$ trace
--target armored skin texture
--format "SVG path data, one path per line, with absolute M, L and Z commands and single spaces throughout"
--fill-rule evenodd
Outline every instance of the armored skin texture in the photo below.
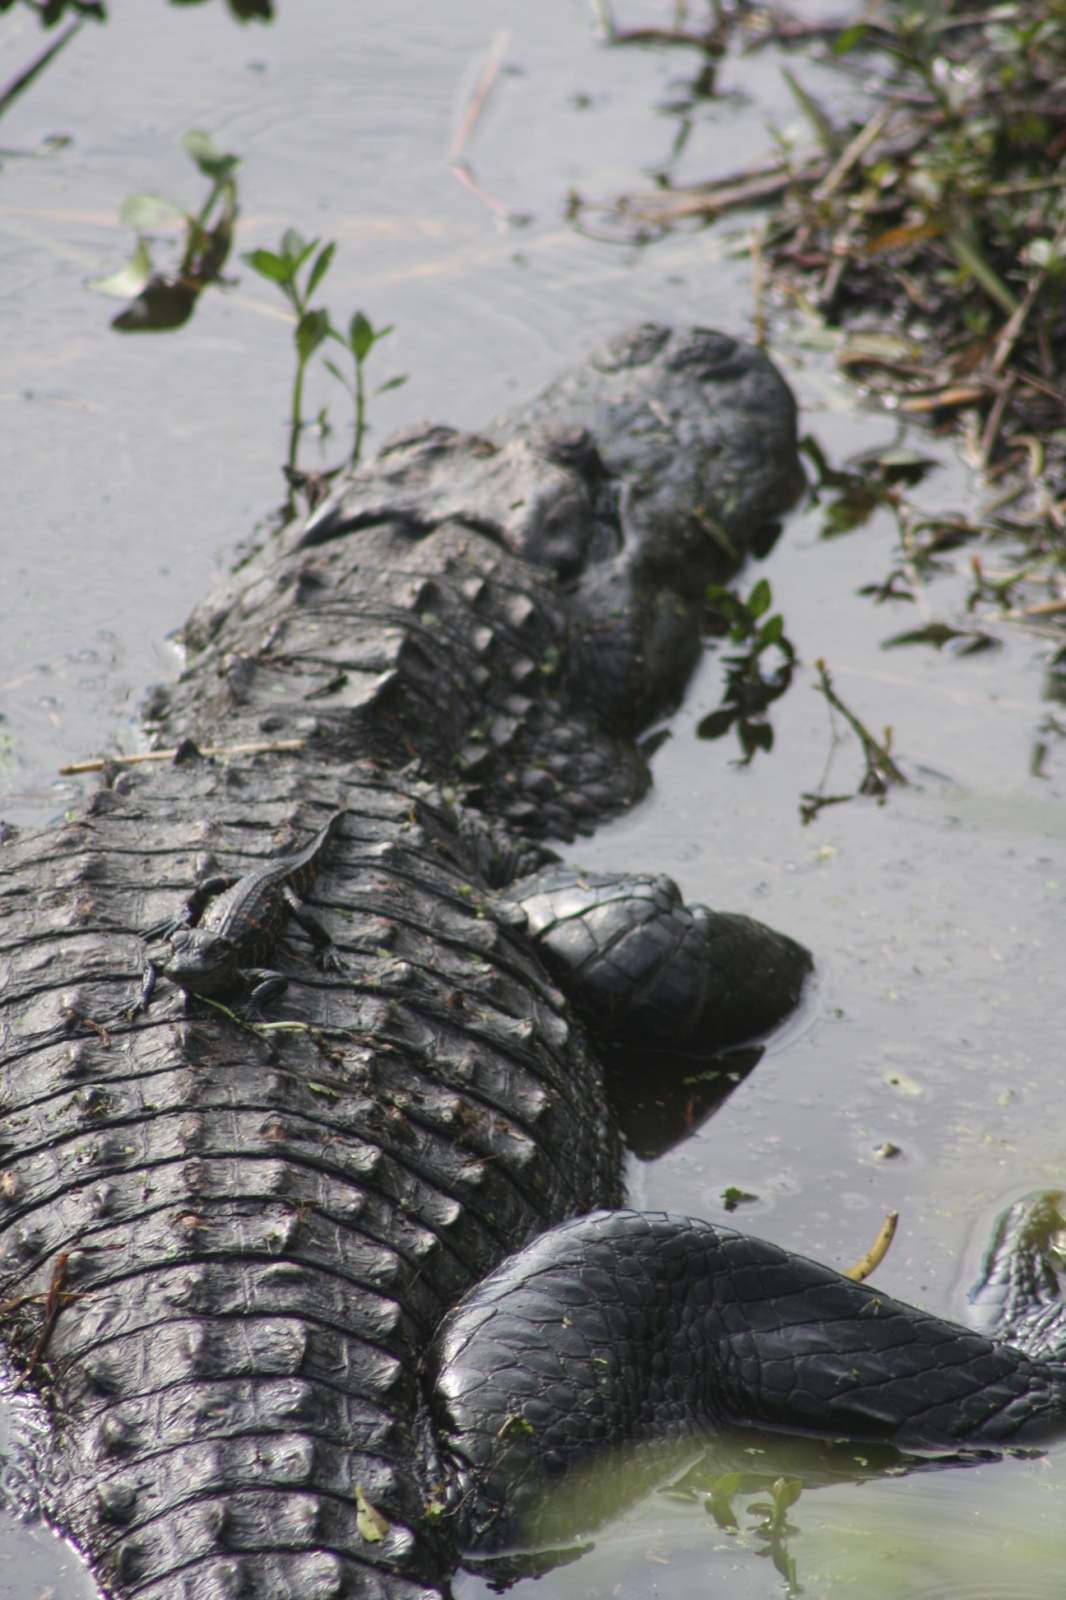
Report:
M 720 333 L 648 326 L 615 341 L 522 414 L 475 437 L 426 426 L 391 442 L 311 517 L 275 538 L 189 619 L 182 678 L 149 696 L 149 731 L 183 758 L 155 774 L 106 771 L 104 786 L 56 826 L 0 847 L 0 1022 L 3 1170 L 0 1185 L 0 1326 L 12 1375 L 41 1397 L 52 1435 L 13 1441 L 6 1479 L 85 1550 L 104 1591 L 123 1600 L 404 1600 L 444 1594 L 468 1533 L 454 1512 L 465 1444 L 492 1416 L 445 1417 L 460 1391 L 434 1339 L 449 1312 L 511 1254 L 566 1220 L 622 1205 L 622 1145 L 604 1072 L 619 1029 L 635 1018 L 650 1072 L 773 1028 L 797 1000 L 811 958 L 787 936 L 683 902 L 668 879 L 603 875 L 569 881 L 546 841 L 571 840 L 641 798 L 650 777 L 635 737 L 677 703 L 701 647 L 703 585 L 766 544 L 799 485 L 793 398 L 767 358 Z M 228 985 L 265 959 L 287 988 L 260 1023 L 237 1014 Z M 136 1007 L 152 930 L 172 928 L 166 973 L 146 1010 Z M 204 760 L 197 748 L 303 739 L 302 750 Z M 204 943 L 230 941 L 205 981 Z
M 959 1448 L 992 1453 L 1005 1444 L 1040 1444 L 1066 1431 L 1066 1309 L 1059 1300 L 1050 1244 L 1062 1221 L 1055 1195 L 1021 1203 L 1001 1218 L 975 1299 L 974 1318 L 987 1332 L 945 1322 L 778 1246 L 691 1218 L 629 1211 L 598 1212 L 548 1231 L 496 1270 L 449 1315 L 434 1344 L 438 1423 L 452 1463 L 450 1501 L 461 1549 L 467 1554 L 528 1546 L 595 1527 L 594 1484 L 582 1483 L 594 1461 L 607 1459 L 632 1494 L 650 1486 L 662 1469 L 663 1445 L 739 1426 L 891 1446 L 905 1456 L 958 1458 Z

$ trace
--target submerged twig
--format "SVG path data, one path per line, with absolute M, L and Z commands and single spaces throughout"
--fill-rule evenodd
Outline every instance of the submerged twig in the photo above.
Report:
M 765 347 L 766 337 L 766 322 L 764 298 L 763 248 L 765 237 L 765 222 L 761 222 L 751 230 L 751 248 L 753 307 L 753 344 L 760 350 Z
M 883 795 L 889 785 L 907 786 L 908 780 L 893 759 L 888 748 L 889 733 L 887 729 L 884 742 L 877 740 L 834 690 L 827 666 L 820 657 L 814 664 L 820 680 L 813 686 L 844 719 L 856 734 L 862 746 L 867 767 L 866 775 L 860 788 L 860 793 Z
M 510 35 L 503 29 L 495 37 L 483 72 L 469 104 L 448 156 L 448 164 L 454 175 L 502 221 L 521 222 L 528 220 L 525 215 L 515 212 L 490 194 L 481 183 L 464 157 L 465 148 L 475 125 L 483 110 L 499 72 Z
M 510 34 L 505 30 L 498 32 L 493 42 L 485 68 L 469 104 L 449 153 L 449 162 L 454 165 L 462 158 L 465 147 L 475 124 L 483 109 L 499 71 Z

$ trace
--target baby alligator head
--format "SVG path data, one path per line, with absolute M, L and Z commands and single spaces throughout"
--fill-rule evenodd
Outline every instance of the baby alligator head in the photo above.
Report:
M 204 996 L 217 995 L 233 988 L 238 980 L 238 951 L 235 940 L 203 928 L 175 930 L 170 939 L 170 953 L 160 969 L 163 975 L 188 993 Z

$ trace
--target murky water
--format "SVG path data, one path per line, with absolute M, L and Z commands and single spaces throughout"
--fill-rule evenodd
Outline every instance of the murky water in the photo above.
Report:
M 476 425 L 537 388 L 596 341 L 643 317 L 751 329 L 750 261 L 735 252 L 746 218 L 637 252 L 581 237 L 561 219 L 567 191 L 607 195 L 667 159 L 678 119 L 658 110 L 688 66 L 684 56 L 599 46 L 586 0 L 428 0 L 281 1 L 274 26 L 238 29 L 219 4 L 183 11 L 149 0 L 124 0 L 106 28 L 88 27 L 3 121 L 4 147 L 36 148 L 47 134 L 70 133 L 74 143 L 46 160 L 8 159 L 0 176 L 5 520 L 0 578 L 0 813 L 17 824 L 45 823 L 62 811 L 76 785 L 55 776 L 62 761 L 137 745 L 136 707 L 146 685 L 176 669 L 166 637 L 213 582 L 219 560 L 280 500 L 291 334 L 266 285 L 238 264 L 236 288 L 210 292 L 181 333 L 124 339 L 107 328 L 115 305 L 86 291 L 83 281 L 119 265 L 134 241 L 116 217 L 126 195 L 148 188 L 197 204 L 205 189 L 179 142 L 196 125 L 242 156 L 240 249 L 274 245 L 285 226 L 340 241 L 322 296 L 340 321 L 357 307 L 397 329 L 374 354 L 375 381 L 408 372 L 408 384 L 373 401 L 375 436 L 416 417 Z M 806 1009 L 714 1119 L 666 1158 L 631 1171 L 633 1201 L 722 1219 L 727 1186 L 755 1195 L 732 1220 L 843 1267 L 864 1254 L 888 1209 L 901 1210 L 900 1233 L 876 1280 L 887 1291 L 957 1316 L 996 1210 L 1030 1188 L 1066 1185 L 1060 947 L 1066 872 L 1066 755 L 1052 744 L 1042 778 L 1029 775 L 1051 644 L 1015 630 L 997 652 L 955 660 L 924 647 L 882 650 L 915 608 L 856 597 L 889 569 L 893 533 L 884 520 L 825 542 L 818 511 L 797 514 L 764 569 L 804 665 L 773 713 L 775 749 L 742 769 L 730 740 L 699 742 L 694 726 L 721 696 L 722 665 L 712 652 L 657 757 L 650 800 L 573 852 L 586 866 L 668 870 L 690 898 L 752 913 L 804 940 L 817 954 L 819 978 Z M 1060 1594 L 1066 1533 L 1062 1454 L 1036 1460 L 809 1489 L 790 1513 L 798 1580 L 810 1595 L 1024 1600 Z M 536 1596 L 778 1595 L 785 1582 L 751 1533 L 724 1534 L 701 1506 L 655 1494 L 599 1535 L 594 1552 L 541 1580 Z M 874 730 L 889 724 L 911 785 L 886 801 L 852 800 L 802 826 L 798 797 L 818 785 L 832 744 L 827 705 L 811 688 L 816 658 L 826 658 L 840 694 Z M 702 114 L 681 157 L 684 174 L 721 174 L 762 154 L 766 116 L 798 124 L 772 52 L 726 66 L 723 81 L 743 92 Z M 774 349 L 804 402 L 804 424 L 836 460 L 893 439 L 892 419 L 860 409 L 800 328 L 779 328 Z M 51 1533 L 0 1524 L 0 1596 L 78 1600 L 91 1586 Z M 491 199 L 532 221 L 507 225 L 448 171 L 447 154 L 495 37 L 506 29 L 502 70 L 464 152 Z M 920 491 L 931 507 L 972 507 L 977 492 L 947 447 L 932 446 L 944 464 Z M 0 78 L 10 77 L 41 45 L 29 13 L 2 19 Z M 344 397 L 316 375 L 311 409 L 331 403 L 330 462 L 345 448 Z M 850 734 L 837 748 L 827 789 L 844 794 L 862 775 L 859 748 Z M 927 594 L 931 615 L 950 616 L 962 589 L 944 577 Z M 838 103 L 846 91 L 804 62 L 803 83 Z M 627 17 L 667 16 L 668 6 L 630 0 Z

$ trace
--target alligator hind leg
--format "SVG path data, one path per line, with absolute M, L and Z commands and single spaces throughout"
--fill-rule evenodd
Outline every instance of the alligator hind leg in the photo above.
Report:
M 676 884 L 666 876 L 585 873 L 571 867 L 553 866 L 511 885 L 504 897 L 524 910 L 528 928 L 548 969 L 598 1038 L 617 1045 L 672 1048 L 688 1054 L 710 1054 L 759 1036 L 780 1023 L 796 1005 L 812 963 L 809 953 L 794 941 L 745 916 L 712 912 L 702 905 L 686 907 Z
M 322 971 L 339 972 L 343 970 L 343 964 L 330 935 L 319 920 L 299 898 L 290 887 L 286 885 L 282 892 L 291 916 L 303 929 L 311 940 L 314 948 L 316 966 Z

